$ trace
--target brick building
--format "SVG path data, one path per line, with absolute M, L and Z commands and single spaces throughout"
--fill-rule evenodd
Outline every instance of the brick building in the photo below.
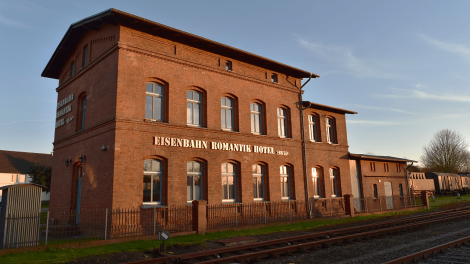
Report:
M 345 114 L 355 114 L 355 112 L 309 102 L 302 102 L 302 80 L 306 83 L 317 75 L 241 50 L 114 9 L 109 9 L 71 25 L 41 75 L 59 80 L 56 128 L 54 144 L 51 208 L 62 209 L 151 207 L 189 204 L 193 200 L 205 200 L 210 204 L 233 203 L 250 203 L 260 201 L 303 201 L 314 197 L 320 202 L 326 198 L 341 199 L 342 195 L 351 193 L 351 187 Z M 305 142 L 303 138 L 302 122 L 305 130 Z

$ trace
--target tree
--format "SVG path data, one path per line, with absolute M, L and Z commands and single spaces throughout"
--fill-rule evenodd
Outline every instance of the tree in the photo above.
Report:
M 30 181 L 33 183 L 45 186 L 47 188 L 45 189 L 46 193 L 50 193 L 51 175 L 51 167 L 47 167 L 36 163 L 31 167 L 31 171 L 29 174 L 32 180 Z
M 437 132 L 434 136 L 429 145 L 423 147 L 423 155 L 420 157 L 427 171 L 434 171 L 448 173 L 455 173 L 464 168 L 467 157 L 469 155 L 468 144 L 463 136 L 457 132 L 446 129 Z

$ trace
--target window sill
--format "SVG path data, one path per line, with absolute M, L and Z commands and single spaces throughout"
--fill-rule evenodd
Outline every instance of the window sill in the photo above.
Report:
M 145 118 L 144 121 L 144 122 L 155 123 L 161 123 L 168 124 L 168 123 L 158 120 Z
M 187 124 L 187 127 L 195 128 L 208 129 L 206 127 L 198 126 L 200 125 Z
M 223 199 L 222 204 L 222 205 L 233 204 L 241 204 L 241 202 L 233 201 L 226 200 L 224 201 Z
M 284 202 L 287 201 L 297 201 L 294 199 L 288 198 L 284 198 L 284 197 L 280 200 Z
M 229 129 L 226 129 L 222 128 L 221 131 L 228 132 L 232 132 L 239 133 L 241 132 Z
M 261 136 L 266 136 L 266 134 L 257 133 L 255 132 L 251 132 L 252 135 Z
M 141 209 L 145 209 L 158 208 L 166 208 L 167 206 L 168 205 L 156 204 L 143 204 L 141 207 Z
M 320 141 L 310 140 L 310 142 L 315 143 L 323 143 Z
M 76 132 L 72 135 L 74 135 L 82 132 L 85 130 L 81 130 Z

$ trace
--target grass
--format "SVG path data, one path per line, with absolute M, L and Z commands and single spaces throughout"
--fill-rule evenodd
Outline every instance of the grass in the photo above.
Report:
M 89 256 L 110 254 L 125 251 L 141 251 L 150 250 L 154 247 L 159 247 L 161 242 L 157 240 L 139 240 L 129 242 L 78 249 L 73 248 L 63 249 L 50 249 L 43 251 L 32 252 L 12 254 L 1 256 L 2 263 L 62 263 Z M 427 210 L 419 210 L 417 211 L 407 211 L 396 213 L 388 213 L 377 215 L 358 216 L 354 218 L 336 219 L 320 219 L 315 221 L 301 222 L 279 226 L 271 226 L 254 229 L 209 233 L 205 235 L 197 235 L 197 234 L 175 237 L 171 238 L 165 242 L 165 246 L 176 245 L 204 244 L 206 240 L 216 240 L 236 236 L 250 236 L 277 232 L 282 231 L 291 231 L 310 230 L 328 225 L 335 225 L 383 218 L 389 216 L 400 216 L 412 214 Z M 449 207 L 464 202 L 470 202 L 470 195 L 463 195 L 460 200 L 455 197 L 436 197 L 434 202 L 430 198 L 431 209 L 442 207 L 443 208 Z M 55 240 L 54 244 L 60 242 Z
M 41 202 L 41 208 L 49 208 L 49 202 L 47 201 L 45 202 Z

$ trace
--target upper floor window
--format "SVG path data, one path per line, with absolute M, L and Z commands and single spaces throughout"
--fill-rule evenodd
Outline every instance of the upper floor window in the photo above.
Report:
M 334 197 L 338 197 L 339 195 L 338 185 L 337 184 L 339 179 L 338 178 L 338 169 L 336 168 L 330 168 L 330 179 L 331 191 L 331 195 Z
M 251 106 L 251 132 L 255 134 L 262 134 L 262 108 L 261 104 L 257 103 L 251 103 L 250 108 Z
M 203 199 L 202 185 L 203 177 L 202 173 L 203 169 L 202 163 L 194 161 L 191 161 L 187 163 L 187 201 L 190 202 L 193 200 L 196 200 Z
M 317 116 L 313 115 L 309 115 L 308 117 L 309 127 L 309 135 L 310 141 L 314 142 L 318 142 L 320 141 L 319 138 L 317 131 L 318 124 L 318 120 Z
M 144 161 L 144 165 L 143 188 L 143 202 L 147 203 L 162 204 L 162 162 L 158 160 L 149 159 Z
M 280 166 L 280 171 L 281 191 L 281 195 L 282 199 L 288 199 L 291 197 L 290 194 L 290 168 L 287 166 L 283 166 Z
M 160 84 L 156 83 L 146 83 L 146 90 L 145 113 L 145 118 L 159 121 L 163 121 L 164 92 L 164 86 Z
M 389 170 L 388 163 L 384 163 L 384 172 L 389 172 Z
M 370 170 L 371 172 L 375 172 L 375 162 L 370 162 Z
M 377 184 L 373 184 L 374 198 L 378 198 L 378 195 Z
M 271 75 L 271 82 L 276 83 L 278 83 L 278 78 L 277 74 L 273 73 Z
M 83 53 L 82 66 L 83 64 L 82 68 L 83 67 L 87 66 L 88 62 L 88 46 L 86 45 L 83 49 Z
M 321 189 L 321 178 L 322 170 L 319 168 L 312 168 L 312 175 L 313 193 L 314 197 L 317 198 L 322 196 Z
M 222 129 L 226 130 L 230 130 L 233 131 L 234 129 L 234 122 L 233 103 L 233 99 L 225 97 L 224 96 L 221 100 L 221 123 Z
M 396 170 L 398 173 L 401 172 L 401 168 L 400 164 L 396 164 Z
M 202 124 L 202 94 L 199 92 L 191 90 L 190 90 L 188 91 L 187 92 L 187 123 L 188 125 L 201 126 Z
M 253 172 L 253 186 L 254 200 L 264 200 L 264 178 L 265 170 L 263 165 L 256 164 L 252 166 Z
M 326 118 L 326 128 L 327 142 L 331 144 L 337 144 L 336 134 L 335 121 L 333 118 L 328 118 L 330 117 Z
M 70 77 L 74 76 L 75 72 L 75 61 L 72 61 L 70 65 Z
M 287 110 L 283 108 L 279 108 L 277 109 L 278 127 L 278 135 L 281 137 L 288 137 L 287 130 Z
M 221 175 L 222 179 L 222 198 L 223 202 L 232 202 L 236 201 L 236 181 L 237 175 L 236 168 L 235 164 L 231 163 L 223 163 L 221 167 L 222 171 Z
M 85 121 L 86 103 L 86 95 L 84 95 L 80 97 L 78 101 L 79 105 L 78 112 L 77 127 L 77 131 L 83 131 L 84 129 Z
M 226 70 L 228 71 L 232 71 L 232 62 L 228 60 L 226 62 Z

